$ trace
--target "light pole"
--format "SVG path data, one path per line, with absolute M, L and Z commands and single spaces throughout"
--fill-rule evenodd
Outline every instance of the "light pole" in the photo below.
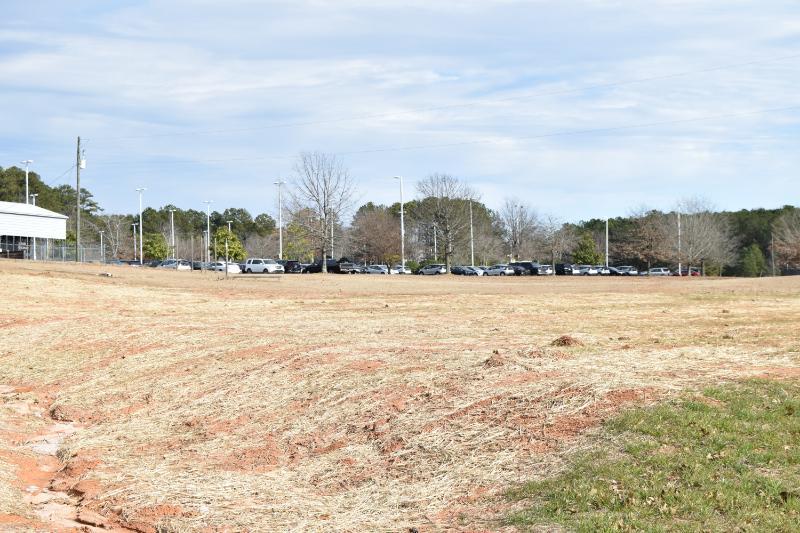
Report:
M 401 241 L 401 263 L 404 274 L 405 272 L 405 261 L 404 244 L 405 240 L 404 219 L 404 199 L 403 180 L 402 176 L 395 176 L 394 179 L 398 179 L 400 183 L 400 209 Z
M 174 215 L 175 209 L 170 209 L 171 231 L 171 245 L 173 253 L 173 257 L 176 261 L 176 270 L 177 268 L 177 262 L 176 245 L 175 241 L 174 220 Z
M 143 230 L 142 207 L 142 193 L 148 189 L 144 188 L 137 188 L 136 190 L 139 194 L 139 255 L 140 265 L 143 265 Z
M 36 237 L 33 237 L 33 258 L 34 262 L 37 258 L 36 249 Z M 38 193 L 34 193 L 29 195 L 31 199 L 34 206 L 36 205 L 36 198 L 38 197 Z M 27 176 L 26 178 L 26 193 L 27 191 Z
M 279 213 L 279 219 L 278 223 L 279 227 L 279 259 L 283 260 L 282 253 L 282 191 L 281 187 L 286 183 L 280 180 L 273 183 L 278 187 Z
M 25 186 L 26 204 L 29 204 L 29 167 L 33 162 L 33 160 L 25 160 L 20 163 L 25 165 Z
M 681 214 L 678 210 L 677 216 L 677 220 L 678 240 L 677 244 L 678 258 L 678 275 L 682 277 L 681 260 Z
M 605 231 L 605 266 L 607 270 L 609 267 L 609 220 L 610 219 L 606 218 Z
M 100 237 L 101 257 L 101 261 L 104 265 L 105 261 L 104 244 L 104 232 L 105 231 L 101 230 L 99 231 Z
M 211 240 L 210 231 L 210 206 L 213 201 L 208 200 L 203 202 L 207 205 L 207 228 L 206 232 L 207 236 L 207 253 L 206 251 L 207 262 L 211 262 L 210 253 L 210 238 Z
M 473 221 L 472 204 L 472 200 L 470 197 L 469 204 L 470 231 L 470 242 L 471 262 L 471 266 L 475 267 L 474 266 L 474 242 Z
M 136 229 L 138 224 L 136 223 L 132 223 L 133 231 L 133 260 L 136 261 L 137 259 L 137 234 Z
M 228 233 L 226 234 L 225 241 L 226 266 L 226 278 L 227 276 L 227 267 L 229 260 L 229 247 L 228 240 L 230 236 L 232 231 L 231 228 L 232 221 L 228 220 L 227 223 L 228 229 Z

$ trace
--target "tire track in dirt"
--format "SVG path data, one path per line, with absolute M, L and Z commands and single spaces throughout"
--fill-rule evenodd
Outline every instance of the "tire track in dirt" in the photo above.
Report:
M 2 454 L 5 461 L 15 466 L 17 471 L 17 485 L 22 491 L 25 511 L 22 515 L 10 514 L 0 514 L 0 529 L 61 532 L 125 532 L 133 530 L 118 527 L 102 516 L 81 506 L 81 495 L 73 491 L 57 489 L 55 481 L 63 466 L 58 457 L 58 452 L 64 440 L 81 429 L 76 423 L 53 420 L 49 415 L 48 411 L 30 396 L 21 394 L 21 389 L 6 385 L 0 385 L 0 402 L 8 415 L 0 440 L 6 449 Z M 45 428 L 31 434 L 27 422 L 45 422 Z

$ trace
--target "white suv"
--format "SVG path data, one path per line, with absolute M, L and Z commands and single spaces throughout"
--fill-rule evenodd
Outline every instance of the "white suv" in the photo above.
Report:
M 244 267 L 244 273 L 284 273 L 284 269 L 282 265 L 271 259 L 251 258 L 246 260 Z

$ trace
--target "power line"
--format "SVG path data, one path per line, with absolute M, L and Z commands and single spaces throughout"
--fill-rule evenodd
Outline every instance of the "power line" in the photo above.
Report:
M 71 167 L 66 170 L 60 175 L 54 179 L 46 183 L 47 186 L 50 187 L 55 183 L 61 179 L 68 173 L 75 168 L 76 164 L 72 164 Z
M 763 114 L 800 109 L 800 105 L 790 106 L 704 116 L 615 126 L 557 131 L 529 136 L 506 138 L 502 140 L 478 140 L 447 143 L 414 145 L 338 152 L 333 152 L 337 156 L 418 150 L 489 144 L 496 144 L 510 140 L 524 141 L 566 136 L 583 135 L 598 133 L 605 133 L 668 125 L 695 123 L 699 122 Z M 271 156 L 186 160 L 171 160 L 170 164 L 185 164 L 208 163 L 289 159 L 294 159 L 294 155 Z M 98 161 L 95 165 L 117 165 L 142 166 L 128 161 Z M 153 165 L 163 165 L 165 161 L 152 162 Z
M 210 130 L 201 130 L 100 139 L 95 141 L 100 143 L 113 141 L 200 135 L 208 135 L 224 133 L 235 133 L 306 126 L 358 121 L 424 112 L 463 108 L 530 99 L 547 96 L 570 94 L 599 89 L 604 89 L 655 81 L 670 79 L 748 66 L 771 63 L 800 58 L 800 53 L 784 56 L 715 66 L 675 73 L 583 86 L 575 88 L 538 92 L 502 98 L 455 104 L 433 106 L 390 112 L 378 113 L 322 120 L 304 121 L 270 124 L 257 127 Z

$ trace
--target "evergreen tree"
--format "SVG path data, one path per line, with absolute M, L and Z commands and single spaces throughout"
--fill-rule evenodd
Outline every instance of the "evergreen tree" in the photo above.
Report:
M 599 253 L 595 242 L 590 233 L 586 232 L 581 237 L 573 254 L 573 260 L 579 264 L 594 265 L 601 264 L 603 260 L 603 256 Z
M 228 252 L 227 256 L 230 261 L 244 261 L 247 257 L 247 253 L 241 242 L 235 234 L 227 229 L 227 225 L 217 229 L 213 236 L 214 240 L 211 244 L 210 248 L 212 255 L 214 252 L 214 242 L 216 243 L 216 248 L 217 254 L 221 259 L 225 259 L 225 248 L 227 239 Z
M 160 260 L 166 259 L 169 255 L 169 247 L 163 234 L 159 233 L 146 233 L 143 237 L 144 240 L 142 248 L 144 257 L 149 259 Z
M 741 263 L 742 274 L 747 277 L 761 277 L 766 271 L 766 261 L 760 247 L 755 243 L 753 243 L 744 250 Z

